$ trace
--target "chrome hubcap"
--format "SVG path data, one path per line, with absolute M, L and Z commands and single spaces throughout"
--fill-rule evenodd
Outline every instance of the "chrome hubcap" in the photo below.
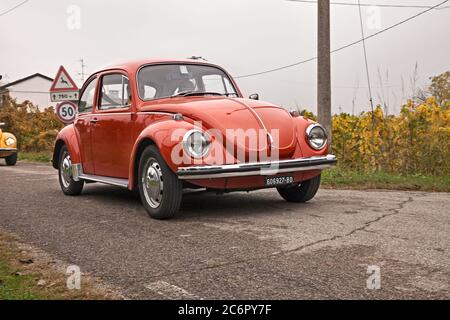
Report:
M 163 193 L 163 182 L 162 171 L 160 166 L 158 162 L 154 158 L 150 158 L 145 165 L 142 178 L 142 182 L 143 190 L 147 203 L 154 209 L 158 208 L 161 204 Z
M 71 160 L 70 155 L 66 151 L 63 155 L 63 160 L 61 164 L 61 171 L 60 169 L 61 180 L 65 188 L 68 188 L 70 184 L 72 179 Z

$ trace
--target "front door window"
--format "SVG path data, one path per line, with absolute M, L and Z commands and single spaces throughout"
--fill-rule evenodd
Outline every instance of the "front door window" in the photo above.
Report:
M 102 85 L 100 94 L 101 96 L 99 109 L 103 111 L 104 110 L 108 110 L 120 108 L 124 108 L 128 107 L 131 103 L 130 88 L 130 84 L 129 80 L 126 76 L 119 74 L 114 74 L 112 75 L 105 75 L 102 79 Z

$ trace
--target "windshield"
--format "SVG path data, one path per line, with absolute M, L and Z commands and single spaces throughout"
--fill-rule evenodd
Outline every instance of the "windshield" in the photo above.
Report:
M 221 95 L 233 97 L 239 97 L 236 90 L 228 76 L 220 69 L 212 66 L 188 64 L 166 64 L 162 65 L 152 65 L 144 67 L 139 71 L 138 82 L 139 95 L 141 99 L 146 100 L 178 96 L 209 95 Z

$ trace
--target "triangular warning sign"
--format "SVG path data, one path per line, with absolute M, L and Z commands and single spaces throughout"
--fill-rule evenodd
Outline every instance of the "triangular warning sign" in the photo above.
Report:
M 75 83 L 66 70 L 63 66 L 60 66 L 60 67 L 55 78 L 50 90 L 50 92 L 67 91 L 77 91 L 78 89 L 77 85 Z

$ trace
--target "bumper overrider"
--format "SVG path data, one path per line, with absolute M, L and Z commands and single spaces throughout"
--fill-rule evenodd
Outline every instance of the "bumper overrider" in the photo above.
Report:
M 337 165 L 337 158 L 333 155 L 329 155 L 327 156 L 323 156 L 274 161 L 262 162 L 244 163 L 228 165 L 212 166 L 202 166 L 180 167 L 177 172 L 179 179 L 184 180 L 206 179 L 223 178 L 248 176 L 267 175 L 272 175 L 282 173 L 316 170 L 321 170 Z

